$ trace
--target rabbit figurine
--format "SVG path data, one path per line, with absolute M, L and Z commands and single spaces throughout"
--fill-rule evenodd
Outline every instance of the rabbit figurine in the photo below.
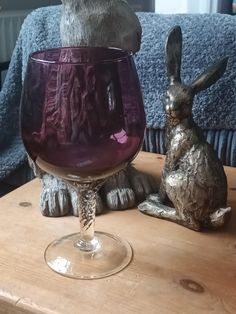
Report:
M 137 52 L 140 48 L 142 31 L 140 23 L 134 12 L 125 0 L 62 0 L 62 12 L 60 24 L 60 34 L 62 46 L 111 46 L 118 47 L 133 53 Z M 152 178 L 139 172 L 131 166 L 128 166 L 116 175 L 108 179 L 104 186 L 97 195 L 97 204 L 96 213 L 100 213 L 107 208 L 113 210 L 119 210 L 134 207 L 137 201 L 144 200 L 146 195 L 156 190 L 156 186 Z M 70 211 L 74 215 L 78 216 L 77 193 L 67 183 L 60 179 L 43 172 L 31 161 L 29 161 L 36 175 L 42 180 L 42 187 L 40 201 L 40 206 L 42 214 L 46 216 L 62 216 L 67 215 Z
M 182 34 L 180 26 L 175 26 L 170 32 L 167 38 L 166 47 L 166 54 L 167 72 L 170 84 L 166 94 L 165 106 L 166 120 L 166 145 L 167 151 L 166 158 L 161 180 L 159 194 L 153 194 L 148 196 L 147 200 L 140 204 L 138 207 L 141 212 L 152 216 L 169 220 L 177 223 L 194 230 L 198 231 L 205 228 L 217 228 L 222 226 L 227 222 L 232 208 L 226 206 L 227 200 L 227 182 L 223 167 L 212 147 L 204 138 L 202 130 L 195 123 L 192 116 L 192 107 L 194 95 L 215 83 L 223 74 L 227 65 L 227 58 L 221 59 L 196 78 L 192 84 L 186 85 L 181 82 L 180 72 L 182 48 Z

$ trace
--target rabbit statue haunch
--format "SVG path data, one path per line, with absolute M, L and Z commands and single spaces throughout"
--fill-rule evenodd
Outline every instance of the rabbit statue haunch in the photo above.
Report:
M 226 206 L 227 200 L 227 182 L 223 167 L 212 147 L 206 141 L 201 130 L 195 123 L 192 117 L 192 110 L 193 98 L 196 93 L 207 88 L 218 80 L 223 74 L 226 68 L 227 62 L 227 58 L 220 60 L 195 79 L 193 83 L 189 86 L 181 83 L 180 73 L 182 46 L 182 35 L 180 26 L 176 26 L 170 32 L 167 38 L 166 47 L 166 55 L 167 71 L 170 84 L 166 94 L 165 108 L 166 116 L 166 145 L 167 151 L 166 158 L 161 180 L 161 184 L 159 194 L 150 194 L 146 200 L 138 206 L 141 212 L 160 218 L 166 219 L 180 224 L 191 229 L 198 231 L 204 228 L 216 228 L 224 225 L 228 219 L 232 208 Z

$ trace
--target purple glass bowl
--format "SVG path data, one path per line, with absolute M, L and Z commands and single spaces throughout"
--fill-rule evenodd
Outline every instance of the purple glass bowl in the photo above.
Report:
M 27 151 L 33 160 L 49 172 L 62 177 L 75 176 L 87 177 L 105 174 L 131 161 L 139 150 L 142 144 L 145 125 L 145 117 L 140 86 L 133 58 L 130 54 L 122 50 L 114 48 L 92 47 L 67 47 L 36 52 L 30 55 L 23 90 L 21 106 L 21 129 L 23 141 Z

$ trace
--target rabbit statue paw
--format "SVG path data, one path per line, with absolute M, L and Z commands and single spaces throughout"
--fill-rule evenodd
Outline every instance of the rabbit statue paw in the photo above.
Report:
M 40 198 L 40 205 L 41 213 L 45 216 L 53 217 L 57 217 L 64 216 L 68 214 L 73 214 L 74 216 L 78 216 L 78 204 L 79 202 L 78 195 L 75 189 L 68 184 L 62 180 L 46 173 L 44 173 L 41 177 L 42 186 Z M 97 194 L 96 199 L 96 214 L 101 214 L 104 209 L 103 203 L 99 194 Z
M 102 192 L 103 198 L 106 203 L 108 208 L 112 210 L 120 210 L 128 208 L 135 206 L 135 194 L 129 183 L 128 177 L 127 174 L 128 173 L 127 168 L 123 170 L 122 170 L 115 175 L 108 179 L 103 188 L 102 187 Z
M 223 166 L 212 147 L 205 139 L 202 131 L 195 123 L 192 116 L 192 107 L 194 95 L 215 83 L 223 74 L 227 65 L 227 58 L 221 59 L 196 78 L 190 85 L 186 85 L 181 82 L 180 73 L 182 42 L 182 34 L 180 26 L 176 26 L 170 32 L 167 38 L 166 47 L 166 55 L 167 71 L 170 83 L 166 96 L 165 110 L 166 114 L 166 143 L 167 153 L 161 180 L 161 184 L 159 194 L 149 195 L 146 201 L 142 203 L 138 206 L 141 212 L 152 216 L 169 220 L 180 224 L 191 229 L 198 231 L 205 228 L 218 228 L 222 226 L 227 222 L 232 208 L 227 207 L 227 182 Z
M 114 210 L 120 210 L 130 208 L 136 206 L 138 202 L 144 200 L 147 195 L 156 191 L 157 184 L 154 180 L 154 178 L 137 170 L 131 165 L 128 165 L 125 169 L 121 171 L 116 175 L 108 179 L 104 186 L 102 190 L 102 194 L 103 198 L 109 209 Z
M 66 184 L 61 180 L 51 175 L 44 173 L 41 178 L 42 186 L 40 198 L 40 206 L 41 212 L 44 216 L 55 217 L 64 216 L 68 214 L 72 208 L 72 204 L 69 190 Z

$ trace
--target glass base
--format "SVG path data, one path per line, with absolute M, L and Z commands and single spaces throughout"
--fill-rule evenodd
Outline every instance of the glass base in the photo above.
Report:
M 52 242 L 46 249 L 44 257 L 47 264 L 52 270 L 64 276 L 76 279 L 96 279 L 106 277 L 116 273 L 122 270 L 131 262 L 133 254 L 130 244 L 117 236 L 108 233 L 100 232 L 95 232 L 95 240 L 97 244 L 94 250 L 90 251 L 82 250 L 79 247 L 80 239 L 80 235 L 79 233 L 68 235 Z

